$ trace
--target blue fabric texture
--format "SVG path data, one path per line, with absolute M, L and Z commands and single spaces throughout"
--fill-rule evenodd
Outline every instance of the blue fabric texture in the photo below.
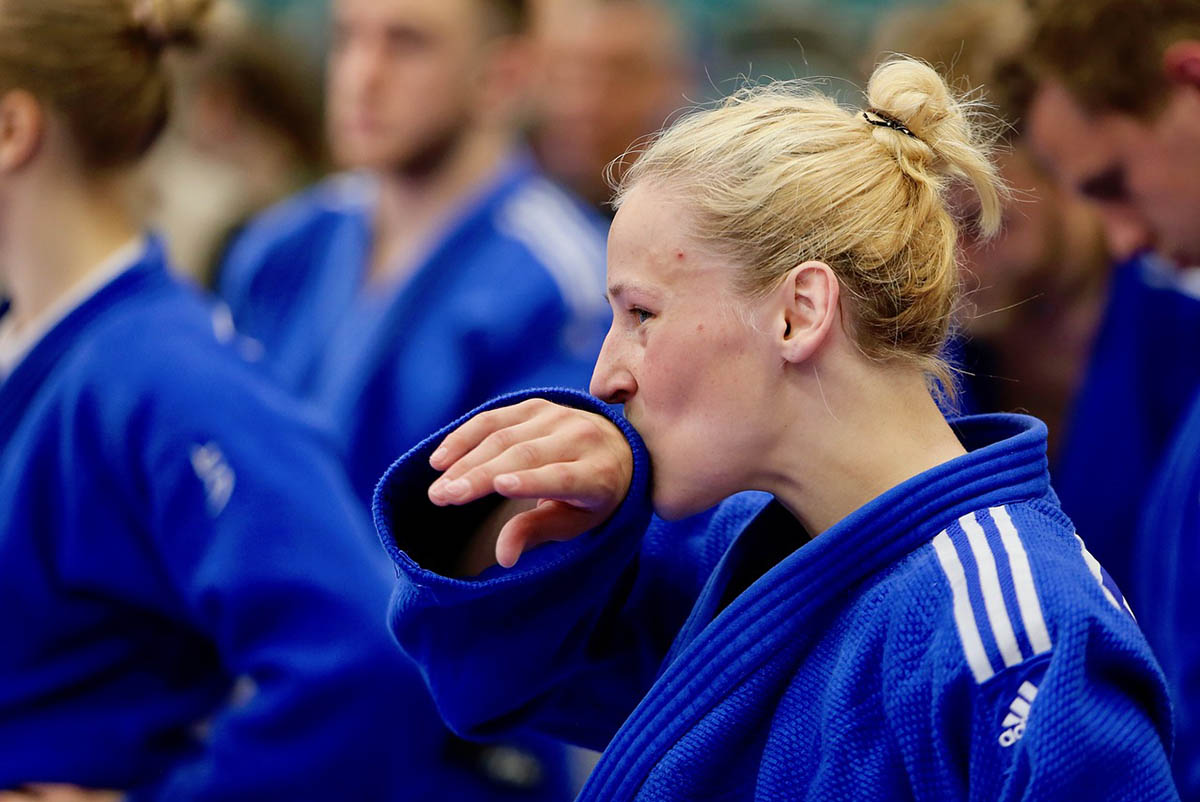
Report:
M 1130 592 L 1135 611 L 1147 606 L 1134 589 L 1137 529 L 1151 483 L 1200 383 L 1200 360 L 1181 356 L 1200 344 L 1200 299 L 1181 291 L 1174 283 L 1169 269 L 1143 255 L 1115 268 L 1108 302 L 1077 399 L 1069 416 L 1069 428 L 1051 475 L 1062 505 L 1097 558 L 1111 570 L 1119 586 Z
M 392 631 L 420 666 L 444 719 L 460 733 L 488 734 L 516 726 L 534 727 L 606 751 L 581 795 L 582 800 L 806 799 L 1035 800 L 1167 800 L 1177 798 L 1170 772 L 1171 713 L 1163 677 L 1123 597 L 1085 548 L 1049 489 L 1043 424 L 1029 417 L 998 415 L 963 418 L 951 422 L 970 453 L 919 475 L 880 496 L 811 541 L 776 501 L 759 493 L 738 494 L 704 515 L 677 524 L 657 520 L 649 507 L 649 455 L 621 416 L 583 394 L 548 390 L 543 396 L 607 416 L 627 434 L 636 458 L 629 496 L 606 524 L 567 543 L 547 544 L 530 552 L 510 571 L 497 566 L 471 579 L 448 578 L 417 565 L 407 554 L 430 534 L 404 525 L 435 475 L 426 462 L 444 430 L 418 446 L 389 469 L 375 494 L 375 524 L 400 573 L 391 608 Z
M 252 223 L 235 244 L 221 272 L 220 293 L 230 307 L 239 332 L 261 343 L 267 368 L 291 390 L 314 403 L 336 429 L 355 489 L 366 505 L 379 477 L 393 461 L 427 434 L 488 399 L 505 392 L 548 384 L 585 388 L 610 319 L 604 296 L 604 229 L 602 223 L 533 170 L 528 159 L 516 158 L 458 212 L 397 283 L 364 287 L 372 253 L 376 184 L 364 174 L 341 175 L 271 210 Z
M 0 636 L 0 789 L 35 780 L 126 790 L 131 800 L 538 799 L 539 795 L 497 782 L 443 729 L 415 666 L 398 651 L 384 620 L 394 574 L 324 437 L 287 397 L 238 356 L 238 340 L 222 338 L 208 306 L 166 274 L 161 243 L 152 240 L 142 261 L 112 281 L 51 330 L 0 385 L 0 608 Z M 543 787 L 562 787 L 565 778 L 545 777 Z
M 1182 798 L 1200 801 L 1200 615 L 1200 584 L 1197 570 L 1200 565 L 1200 398 L 1198 394 L 1150 495 L 1138 541 L 1138 581 L 1135 586 L 1141 605 L 1136 609 L 1150 642 L 1162 664 L 1175 703 L 1177 734 L 1175 760 L 1176 776 Z

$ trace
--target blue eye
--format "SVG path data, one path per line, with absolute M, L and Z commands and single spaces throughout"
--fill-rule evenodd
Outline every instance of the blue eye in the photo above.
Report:
M 630 313 L 636 317 L 639 324 L 643 324 L 653 317 L 653 314 L 644 309 L 637 307 L 630 308 Z

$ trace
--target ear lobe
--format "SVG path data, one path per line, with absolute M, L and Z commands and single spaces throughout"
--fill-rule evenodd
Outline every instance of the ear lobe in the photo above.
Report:
M 1186 85 L 1200 89 L 1200 41 L 1192 40 L 1182 40 L 1174 43 L 1168 47 L 1164 53 L 1162 66 L 1164 73 L 1168 80 L 1174 84 Z
M 31 93 L 23 90 L 12 90 L 0 96 L 0 173 L 14 172 L 27 164 L 37 152 L 44 134 L 45 122 L 41 105 Z
M 808 261 L 790 270 L 780 288 L 783 314 L 785 325 L 779 343 L 784 359 L 788 362 L 799 363 L 810 359 L 828 340 L 838 313 L 840 293 L 840 285 L 832 269 L 822 262 Z

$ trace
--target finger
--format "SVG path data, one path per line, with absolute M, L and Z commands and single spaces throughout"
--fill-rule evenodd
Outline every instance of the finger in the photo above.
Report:
M 509 498 L 520 499 L 552 499 L 565 502 L 572 506 L 592 511 L 612 512 L 624 497 L 627 488 L 622 480 L 620 465 L 601 460 L 563 460 L 525 469 L 499 473 L 491 481 L 496 492 Z
M 441 478 L 447 482 L 454 481 L 471 471 L 497 458 L 509 450 L 517 447 L 522 443 L 536 440 L 546 436 L 550 432 L 544 422 L 536 419 L 531 419 L 497 430 L 488 435 L 470 451 L 460 457 L 446 468 Z
M 432 503 L 442 506 L 449 504 L 465 504 L 495 492 L 503 492 L 493 484 L 497 476 L 543 467 L 560 459 L 560 455 L 569 444 L 564 444 L 560 438 L 544 437 L 531 440 L 520 440 L 483 464 L 478 465 L 455 477 L 445 475 L 434 482 L 427 493 Z
M 502 567 L 511 568 L 516 564 L 521 554 L 536 546 L 546 542 L 568 540 L 592 528 L 597 522 L 597 514 L 575 507 L 560 501 L 547 500 L 534 509 L 519 514 L 510 519 L 500 531 L 496 544 L 496 560 Z
M 436 469 L 444 470 L 473 450 L 490 435 L 499 430 L 520 424 L 533 418 L 552 404 L 542 399 L 530 399 L 518 404 L 487 411 L 475 416 L 447 435 L 430 456 L 430 465 Z
M 116 791 L 85 789 L 74 785 L 49 783 L 36 783 L 25 786 L 31 795 L 29 799 L 35 799 L 39 802 L 115 802 L 122 796 Z

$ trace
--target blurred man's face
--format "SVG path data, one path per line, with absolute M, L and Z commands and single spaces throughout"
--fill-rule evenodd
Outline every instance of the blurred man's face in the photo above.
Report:
M 484 13 L 478 0 L 335 0 L 333 11 L 333 39 L 327 74 L 327 117 L 332 154 L 342 166 L 392 169 L 418 175 L 436 168 L 473 122 L 477 100 L 475 91 L 486 39 Z
M 1166 107 L 1151 120 L 1143 120 L 1122 114 L 1112 115 L 1109 121 L 1117 144 L 1130 198 L 1151 229 L 1156 249 L 1182 266 L 1200 265 L 1200 127 L 1200 89 L 1190 86 L 1174 88 Z
M 539 153 L 548 171 L 595 204 L 607 201 L 610 193 L 603 179 L 604 166 L 624 152 L 637 138 L 660 129 L 668 115 L 685 103 L 686 73 L 676 24 L 663 9 L 632 3 L 593 5 L 585 3 L 550 18 L 539 34 L 545 66 L 540 95 L 537 141 Z
M 1123 114 L 1091 114 L 1081 108 L 1061 85 L 1050 83 L 1040 89 L 1029 112 L 1030 136 L 1040 156 L 1061 181 L 1095 203 L 1102 216 L 1113 257 L 1122 258 L 1142 247 L 1151 247 L 1182 265 L 1200 265 L 1200 227 L 1195 223 L 1200 215 L 1200 93 L 1192 86 L 1174 88 L 1166 108 L 1149 121 Z
M 1128 178 L 1115 135 L 1109 120 L 1088 113 L 1078 105 L 1064 87 L 1056 83 L 1047 83 L 1040 88 L 1030 108 L 1028 119 L 1029 140 L 1036 155 L 1064 189 L 1077 193 L 1092 202 L 1101 216 L 1110 252 L 1114 259 L 1123 259 L 1152 244 L 1152 232 L 1129 192 Z

